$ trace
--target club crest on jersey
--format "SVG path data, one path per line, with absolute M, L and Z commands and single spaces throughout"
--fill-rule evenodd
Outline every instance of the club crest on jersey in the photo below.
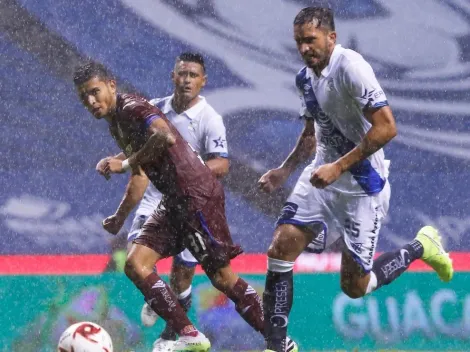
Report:
M 330 92 L 334 90 L 334 82 L 332 78 L 330 78 L 327 82 L 326 89 L 325 87 L 326 91 Z
M 129 144 L 125 147 L 125 151 L 124 149 L 126 155 L 131 155 L 133 151 L 132 148 L 131 144 Z

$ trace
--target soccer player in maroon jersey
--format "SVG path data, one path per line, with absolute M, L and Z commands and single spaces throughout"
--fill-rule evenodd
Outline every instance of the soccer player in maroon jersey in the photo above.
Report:
M 225 216 L 225 198 L 222 185 L 159 109 L 139 96 L 118 93 L 115 81 L 102 64 L 88 63 L 77 68 L 74 75 L 74 83 L 83 104 L 96 119 L 103 119 L 108 123 L 110 132 L 123 152 L 115 157 L 103 159 L 97 167 L 104 177 L 114 173 L 123 173 L 129 170 L 137 177 L 144 172 L 149 179 L 162 194 L 164 207 L 158 208 L 144 225 L 142 232 L 134 241 L 126 261 L 125 272 L 144 296 L 147 302 L 180 336 L 173 351 L 207 351 L 210 347 L 210 341 L 194 327 L 172 291 L 153 269 L 160 259 L 176 255 L 187 247 L 199 262 L 215 287 L 224 293 L 235 303 L 237 311 L 255 329 L 263 333 L 263 314 L 260 299 L 255 290 L 231 270 L 230 260 L 243 252 L 241 247 L 233 244 Z

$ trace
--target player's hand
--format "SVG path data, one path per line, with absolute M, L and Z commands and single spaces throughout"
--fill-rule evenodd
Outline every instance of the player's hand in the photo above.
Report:
M 102 221 L 102 225 L 105 230 L 110 233 L 114 235 L 115 235 L 119 232 L 123 225 L 125 221 L 125 217 L 120 216 L 116 214 L 113 214 Z
M 269 193 L 279 188 L 286 181 L 290 174 L 290 172 L 286 169 L 282 167 L 270 170 L 262 176 L 258 182 L 259 188 L 265 192 Z
M 97 163 L 96 168 L 96 170 L 99 174 L 103 176 L 108 180 L 109 180 L 111 176 L 109 172 L 108 170 L 107 172 L 108 160 L 112 157 L 107 157 L 102 159 Z
M 321 166 L 312 172 L 310 182 L 314 187 L 319 188 L 324 188 L 333 183 L 341 176 L 342 171 L 340 165 L 336 163 L 330 163 Z
M 122 160 L 115 158 L 109 158 L 107 162 L 107 167 L 104 169 L 110 173 L 124 173 L 125 171 L 122 167 Z

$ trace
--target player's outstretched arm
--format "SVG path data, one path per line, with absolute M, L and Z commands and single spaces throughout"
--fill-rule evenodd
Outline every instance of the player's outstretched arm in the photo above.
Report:
M 103 221 L 103 227 L 109 232 L 113 234 L 117 234 L 123 225 L 126 219 L 134 208 L 140 201 L 142 199 L 149 182 L 147 177 L 141 168 L 132 169 L 132 173 L 126 188 L 124 195 L 118 208 L 114 214 Z
M 338 160 L 337 163 L 340 167 L 342 173 L 349 170 L 351 166 L 367 158 L 382 148 L 397 135 L 397 130 L 395 121 L 390 106 L 385 106 L 377 109 L 370 109 L 365 112 L 365 117 L 368 119 L 372 126 L 367 133 L 359 145 Z
M 307 160 L 314 153 L 316 148 L 315 129 L 313 119 L 307 119 L 305 126 L 293 150 L 279 168 L 271 170 L 262 176 L 258 182 L 260 188 L 266 192 L 271 192 L 280 187 L 288 178 L 292 172 L 296 169 L 298 165 Z

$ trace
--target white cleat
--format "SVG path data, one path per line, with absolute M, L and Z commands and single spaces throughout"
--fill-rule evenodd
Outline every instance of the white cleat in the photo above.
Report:
M 152 352 L 171 352 L 175 350 L 173 348 L 176 343 L 176 341 L 162 339 L 161 337 L 154 342 Z
M 158 314 L 154 312 L 152 308 L 146 303 L 145 303 L 142 308 L 141 313 L 141 321 L 144 326 L 150 327 L 154 325 L 158 319 Z
M 173 347 L 173 351 L 177 351 L 203 352 L 207 352 L 210 350 L 211 344 L 209 340 L 205 336 L 205 335 L 198 331 L 198 335 L 194 337 L 190 336 L 180 336 L 176 342 Z

